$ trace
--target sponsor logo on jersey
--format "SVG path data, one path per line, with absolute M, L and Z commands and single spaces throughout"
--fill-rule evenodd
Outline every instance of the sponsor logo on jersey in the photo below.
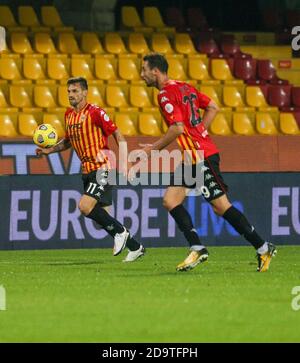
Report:
M 172 104 L 168 103 L 167 103 L 164 108 L 165 108 L 166 112 L 171 113 L 173 112 L 174 108 Z
M 209 188 L 212 188 L 217 185 L 217 183 L 213 181 L 209 184 Z
M 223 192 L 219 189 L 215 189 L 217 190 L 214 190 L 214 196 L 216 196 L 222 193 Z
M 168 101 L 170 100 L 166 97 L 164 95 L 161 99 L 161 103 L 163 103 Z
M 213 175 L 209 174 L 208 173 L 205 177 L 205 180 L 209 180 L 213 178 Z

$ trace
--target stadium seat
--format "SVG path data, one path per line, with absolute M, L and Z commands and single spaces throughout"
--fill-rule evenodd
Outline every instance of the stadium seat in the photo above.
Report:
M 258 112 L 256 114 L 256 128 L 259 134 L 266 135 L 277 135 L 278 133 L 273 120 L 270 115 L 271 114 Z
M 106 102 L 109 107 L 118 107 L 116 108 L 124 107 L 128 107 L 127 96 L 127 90 L 117 85 L 112 85 L 108 84 L 106 88 Z
M 248 136 L 254 135 L 255 131 L 252 123 L 249 117 L 246 113 L 235 112 L 234 114 L 233 112 L 233 129 L 234 133 L 241 135 Z
M 54 127 L 57 133 L 59 138 L 61 138 L 65 136 L 65 132 L 63 124 L 64 124 L 63 115 L 62 113 L 60 117 L 58 116 L 60 115 L 49 113 L 44 113 L 43 118 L 43 123 L 50 124 Z
M 19 27 L 19 25 L 16 21 L 14 16 L 9 6 L 1 5 L 0 8 L 0 25 L 4 27 L 10 29 Z M 22 29 L 26 31 L 27 28 L 25 27 Z
M 0 113 L 0 137 L 14 137 L 18 136 L 18 134 L 16 130 L 15 125 L 12 119 L 11 115 L 7 114 Z
M 152 92 L 152 102 L 154 106 L 159 106 L 157 97 L 158 97 L 159 90 L 153 87 Z
M 105 33 L 104 38 L 104 40 L 105 48 L 108 53 L 115 54 L 115 55 L 127 53 L 124 43 L 122 39 L 118 33 Z
M 136 55 L 129 55 L 125 54 L 127 55 L 120 55 L 118 61 L 118 73 L 121 79 L 129 81 L 139 80 L 140 78 L 140 72 L 139 70 L 140 60 L 137 59 Z
M 65 32 L 58 34 L 58 48 L 61 53 L 72 54 L 77 54 L 81 53 L 74 35 L 73 33 Z
M 8 107 L 7 97 L 7 93 L 5 92 L 4 87 L 1 87 L 0 85 L 0 108 L 4 108 Z
M 68 27 L 64 25 L 59 14 L 57 10 L 54 6 L 42 6 L 41 9 L 41 16 L 42 22 L 45 26 L 52 27 L 55 31 L 59 32 L 66 31 L 73 31 L 73 27 L 68 26 Z
M 54 43 L 51 37 L 48 33 L 35 33 L 34 36 L 34 47 L 37 52 L 43 54 L 53 54 L 57 53 Z
M 251 80 L 256 78 L 256 59 L 251 59 L 237 58 L 236 60 L 235 58 L 234 69 L 234 76 L 239 79 L 241 79 L 245 81 Z
M 0 78 L 3 79 L 11 81 L 14 80 L 19 80 L 22 78 L 21 73 L 20 67 L 21 61 L 18 59 L 16 59 L 8 57 L 1 57 L 0 60 Z
M 30 27 L 40 27 L 41 25 L 34 10 L 32 6 L 19 6 L 18 9 L 18 14 L 19 24 L 23 26 Z
M 169 65 L 168 71 L 168 75 L 170 78 L 171 79 L 185 81 L 187 80 L 187 78 L 184 65 L 185 59 L 177 55 L 174 56 L 168 56 L 166 57 Z
M 135 7 L 131 6 L 122 6 L 121 11 L 121 22 L 125 27 L 132 28 L 137 27 L 141 27 L 144 25 L 143 24 L 137 11 Z
M 187 9 L 187 23 L 188 27 L 201 30 L 207 28 L 208 25 L 207 22 L 206 18 L 202 11 L 202 9 L 198 7 L 192 7 Z
M 185 18 L 182 13 L 182 12 L 179 8 L 175 7 L 167 7 L 166 10 L 166 15 L 165 20 L 166 18 L 166 23 L 168 26 L 175 27 L 177 31 L 184 31 L 186 28 L 186 23 Z
M 21 108 L 26 107 L 31 107 L 32 105 L 32 86 L 30 85 L 12 84 L 9 88 L 9 95 L 10 103 L 13 107 L 17 107 Z
M 16 32 L 11 34 L 11 48 L 13 52 L 21 54 L 29 54 L 33 53 L 33 51 L 30 43 L 26 33 L 20 32 Z
M 259 79 L 276 84 L 288 84 L 289 82 L 285 80 L 282 80 L 277 76 L 276 69 L 270 60 L 257 60 L 257 75 Z
M 113 55 L 104 55 L 102 56 L 97 56 L 95 59 L 95 74 L 98 79 L 108 81 L 115 80 L 117 79 L 116 66 L 116 61 Z
M 159 127 L 158 121 L 153 114 L 146 113 L 142 113 L 140 114 L 139 115 L 139 130 L 142 135 L 153 136 L 161 136 L 161 131 Z
M 89 85 L 88 94 L 87 98 L 88 102 L 99 106 L 102 107 L 106 106 L 105 105 L 104 98 L 103 100 L 102 94 L 100 90 L 99 86 Z
M 45 79 L 45 65 L 46 65 L 45 61 L 42 56 L 39 58 L 35 56 L 36 57 L 25 57 L 23 60 L 23 73 L 25 78 L 27 79 L 34 80 Z
M 233 80 L 233 78 L 228 62 L 224 59 L 211 59 L 211 73 L 214 79 L 220 80 L 222 81 L 229 80 Z
M 83 32 L 81 36 L 81 49 L 84 53 L 96 55 L 97 54 L 103 54 L 104 52 L 102 45 L 96 33 L 90 32 Z
M 202 86 L 204 85 L 200 86 L 200 92 L 204 93 L 206 95 L 212 99 L 218 106 L 222 106 L 222 104 L 220 100 L 219 96 L 214 87 L 210 86 Z
M 289 85 L 270 85 L 268 91 L 268 102 L 271 106 L 282 107 L 289 107 L 291 102 L 291 86 Z
M 18 129 L 20 134 L 24 136 L 33 136 L 33 134 L 38 125 L 38 124 L 33 114 L 21 113 L 20 112 L 18 119 Z
M 232 133 L 228 124 L 228 122 L 226 119 L 225 115 L 219 112 L 213 120 L 209 128 L 212 134 L 216 135 L 225 136 L 231 135 Z
M 54 57 L 49 57 L 47 61 L 47 71 L 48 75 L 51 79 L 58 80 L 68 79 L 70 77 L 69 72 L 69 68 L 70 60 L 65 56 L 58 56 L 60 57 L 52 56 Z
M 145 39 L 144 35 L 141 33 L 130 33 L 129 36 L 128 41 L 128 45 L 130 52 L 137 54 L 144 54 L 149 53 L 149 48 Z
M 126 136 L 136 136 L 138 133 L 135 126 L 135 122 L 133 121 L 134 117 L 132 117 L 132 115 L 125 113 L 121 113 L 117 112 L 115 115 L 115 122 L 121 133 Z
M 196 40 L 196 48 L 198 52 L 207 54 L 209 56 L 218 55 L 220 54 L 220 50 L 215 40 L 213 39 L 207 39 L 203 38 L 203 40 L 200 36 L 200 38 Z
M 246 101 L 249 106 L 254 107 L 264 107 L 268 106 L 267 101 L 266 103 L 265 95 L 262 90 L 262 87 L 252 86 L 247 86 L 246 89 Z M 264 87 L 265 90 L 267 90 L 267 87 Z
M 163 20 L 158 8 L 149 6 L 150 7 L 144 7 L 143 12 L 143 16 L 145 25 L 151 27 L 157 28 L 158 27 L 164 27 L 166 26 Z
M 181 33 L 176 33 L 175 36 L 175 49 L 177 53 L 188 55 L 195 54 L 196 52 L 196 50 L 193 43 L 191 38 L 190 38 L 189 34 Z
M 70 107 L 69 99 L 68 98 L 67 85 L 58 85 L 57 92 L 58 105 L 62 107 Z
M 36 85 L 34 88 L 34 102 L 37 107 L 47 108 L 52 107 L 56 107 L 56 100 L 55 102 L 56 96 L 56 87 L 47 86 L 41 85 Z
M 240 54 L 241 52 L 239 44 L 235 41 L 221 41 L 221 49 L 222 53 L 226 55 L 233 56 Z
M 80 57 L 76 56 L 78 57 L 72 57 L 71 62 L 71 75 L 74 77 L 83 77 L 87 79 L 87 80 L 94 79 L 93 70 L 93 61 L 92 59 L 88 59 L 88 60 L 84 57 Z
M 174 53 L 169 41 L 166 35 L 162 33 L 153 33 L 152 36 L 151 42 L 152 50 L 155 52 L 165 54 L 172 54 Z
M 300 107 L 300 87 L 292 87 L 292 104 L 297 107 Z
M 150 99 L 149 92 L 148 92 L 146 87 L 143 86 L 131 85 L 129 93 L 129 98 L 130 104 L 134 107 L 151 107 L 152 105 Z
M 293 114 L 294 113 L 280 113 L 280 129 L 283 134 L 290 135 L 298 135 L 300 134 L 300 130 L 296 120 Z
M 223 89 L 223 102 L 225 106 L 230 107 L 242 107 L 245 105 L 243 101 L 242 97 L 240 93 L 236 87 L 228 86 L 224 86 Z

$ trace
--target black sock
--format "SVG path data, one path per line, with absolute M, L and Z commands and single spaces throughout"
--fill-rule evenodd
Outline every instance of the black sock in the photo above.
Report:
M 195 229 L 194 228 L 190 214 L 187 211 L 182 204 L 180 204 L 171 210 L 170 213 L 175 220 L 179 228 L 184 234 L 185 237 L 191 246 L 196 245 L 201 245 L 201 243 L 198 235 Z
M 94 208 L 87 217 L 88 218 L 92 219 L 104 228 L 107 232 L 109 234 L 113 237 L 118 233 L 120 233 L 124 232 L 124 226 L 111 216 L 109 214 L 105 209 L 101 207 L 99 203 L 97 203 Z
M 258 235 L 253 226 L 250 225 L 250 224 L 244 215 L 237 209 L 233 206 L 232 206 L 224 213 L 223 218 L 227 221 L 234 227 L 236 231 L 245 237 L 245 239 L 253 245 L 256 250 L 266 242 Z
M 131 251 L 135 251 L 139 249 L 141 245 L 133 238 L 131 237 L 129 238 L 128 239 L 126 243 L 126 247 Z

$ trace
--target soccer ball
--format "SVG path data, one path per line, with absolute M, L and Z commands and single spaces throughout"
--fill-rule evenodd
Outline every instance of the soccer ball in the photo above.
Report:
M 52 125 L 48 124 L 40 124 L 35 130 L 33 136 L 33 140 L 36 145 L 42 148 L 47 148 L 51 147 L 57 143 L 58 137 L 57 133 L 55 129 Z

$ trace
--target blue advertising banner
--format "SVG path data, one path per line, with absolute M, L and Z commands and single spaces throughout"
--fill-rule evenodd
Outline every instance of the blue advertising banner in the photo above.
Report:
M 83 191 L 81 175 L 11 175 L 0 177 L 0 198 L 2 208 L 0 230 L 0 249 L 35 249 L 113 247 L 112 239 L 92 221 L 80 215 L 77 205 Z M 262 237 L 277 244 L 300 244 L 300 173 L 224 173 L 225 182 L 229 185 L 229 198 L 236 207 L 243 211 Z M 182 234 L 176 227 L 173 219 L 162 206 L 162 199 L 166 186 L 126 186 L 114 187 L 114 202 L 110 212 L 130 230 L 133 235 L 147 247 L 180 246 L 187 246 Z M 215 215 L 211 207 L 202 197 L 192 192 L 188 195 L 185 204 L 192 216 L 196 228 L 204 244 L 208 245 L 243 245 L 248 243 L 222 218 Z

